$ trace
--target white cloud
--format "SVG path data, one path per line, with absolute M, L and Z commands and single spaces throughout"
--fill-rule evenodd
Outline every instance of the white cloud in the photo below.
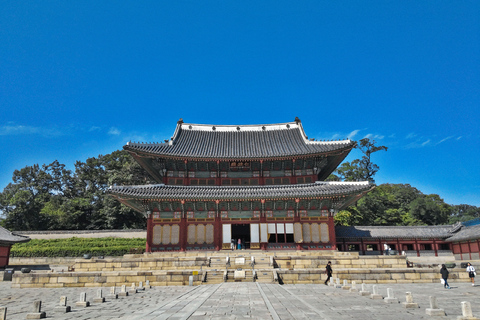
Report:
M 352 139 L 358 134 L 360 130 L 353 130 L 355 131 L 350 132 L 347 136 L 348 139 Z
M 406 137 L 406 139 L 410 139 L 415 137 L 418 135 L 414 133 L 409 133 Z
M 427 140 L 421 144 L 421 146 L 425 146 L 429 144 L 431 141 L 429 138 L 428 140 Z
M 456 138 L 457 141 L 461 139 L 463 137 L 461 136 L 460 136 Z
M 46 128 L 29 126 L 19 125 L 5 125 L 0 127 L 0 136 L 19 135 L 29 135 L 36 134 L 34 135 L 53 136 L 60 136 L 64 134 L 64 133 L 55 128 Z
M 90 127 L 88 131 L 91 132 L 95 131 L 99 131 L 101 128 L 97 126 L 94 126 Z
M 121 133 L 122 132 L 118 129 L 114 127 L 111 127 L 109 131 L 108 130 L 108 134 L 113 135 L 120 135 Z
M 435 144 L 437 145 L 442 143 L 454 137 L 452 136 L 448 136 L 450 137 L 447 137 L 443 139 L 437 143 Z

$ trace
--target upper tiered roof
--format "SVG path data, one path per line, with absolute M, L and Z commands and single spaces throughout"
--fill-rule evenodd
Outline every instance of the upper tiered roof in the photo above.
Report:
M 134 143 L 130 142 L 125 145 L 124 149 L 137 154 L 156 155 L 174 158 L 219 159 L 250 159 L 281 158 L 310 155 L 337 153 L 343 155 L 342 160 L 355 145 L 355 142 L 350 140 L 330 141 L 316 141 L 307 137 L 300 121 L 297 117 L 294 122 L 276 124 L 254 125 L 212 125 L 183 123 L 182 118 L 178 123 L 173 137 L 164 143 Z

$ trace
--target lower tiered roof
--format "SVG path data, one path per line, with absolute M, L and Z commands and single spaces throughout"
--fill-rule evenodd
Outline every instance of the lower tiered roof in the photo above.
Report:
M 181 199 L 186 200 L 223 200 L 240 199 L 251 200 L 262 199 L 307 198 L 326 196 L 338 196 L 356 194 L 367 192 L 371 190 L 374 186 L 367 182 L 317 182 L 308 184 L 282 185 L 240 186 L 179 186 L 159 184 L 155 185 L 135 186 L 115 186 L 110 188 L 110 193 L 114 196 L 120 197 L 158 199 L 173 200 Z
M 309 184 L 281 185 L 241 186 L 179 186 L 159 184 L 155 185 L 133 186 L 114 186 L 110 188 L 109 193 L 116 198 L 124 203 L 129 204 L 126 200 L 175 201 L 213 201 L 218 200 L 222 201 L 239 200 L 251 201 L 260 200 L 310 199 L 329 198 L 337 198 L 337 210 L 342 209 L 358 199 L 366 193 L 373 189 L 374 185 L 367 182 L 316 182 Z M 133 208 L 138 210 L 138 206 L 132 206 Z

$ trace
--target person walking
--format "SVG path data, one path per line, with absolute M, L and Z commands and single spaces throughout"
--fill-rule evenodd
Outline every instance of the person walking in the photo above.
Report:
M 442 276 L 444 287 L 444 288 L 449 289 L 450 289 L 450 287 L 447 280 L 448 278 L 449 272 L 446 267 L 445 264 L 442 264 L 442 268 L 441 268 L 440 272 Z
M 472 286 L 475 286 L 475 282 L 474 277 L 475 279 L 476 273 L 475 268 L 472 266 L 470 262 L 468 262 L 467 265 L 466 272 L 468 272 L 471 280 Z
M 324 283 L 325 285 L 329 285 L 327 284 L 331 277 L 332 277 L 332 273 L 333 271 L 331 265 L 331 261 L 328 261 L 328 262 L 325 268 L 325 273 L 327 274 L 327 278 Z

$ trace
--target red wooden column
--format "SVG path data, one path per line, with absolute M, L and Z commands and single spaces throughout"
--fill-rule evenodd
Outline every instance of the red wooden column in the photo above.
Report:
M 294 224 L 296 223 L 300 223 L 299 208 L 298 210 L 299 204 L 300 199 L 296 198 L 298 199 L 295 199 L 295 207 L 294 220 Z M 302 250 L 302 246 L 301 243 L 296 243 L 296 249 L 298 250 Z
M 222 223 L 219 211 L 219 200 L 215 200 L 216 206 L 215 216 L 214 229 L 214 240 L 215 250 L 218 251 L 222 249 L 223 241 L 223 232 Z
M 438 244 L 435 240 L 434 238 L 433 241 L 433 246 L 436 258 L 438 255 Z
M 421 256 L 420 255 L 420 251 L 418 242 L 416 237 L 415 239 L 415 248 L 417 253 L 417 257 Z
M 469 258 L 471 261 L 472 257 L 471 252 L 472 252 L 470 244 L 470 240 L 467 240 L 467 244 L 469 253 Z
M 187 239 L 187 219 L 185 215 L 185 207 L 184 209 L 185 200 L 181 200 L 182 212 L 181 220 L 179 226 L 180 228 L 179 233 L 179 237 L 180 251 L 186 251 Z
M 329 213 L 328 221 L 329 237 L 329 244 L 330 242 L 332 246 L 332 250 L 336 250 L 337 246 L 336 245 L 336 239 L 334 221 L 333 214 L 331 214 Z
M 147 217 L 147 228 L 146 247 L 146 252 L 151 252 L 152 241 L 153 233 L 153 219 L 152 214 L 148 214 Z

